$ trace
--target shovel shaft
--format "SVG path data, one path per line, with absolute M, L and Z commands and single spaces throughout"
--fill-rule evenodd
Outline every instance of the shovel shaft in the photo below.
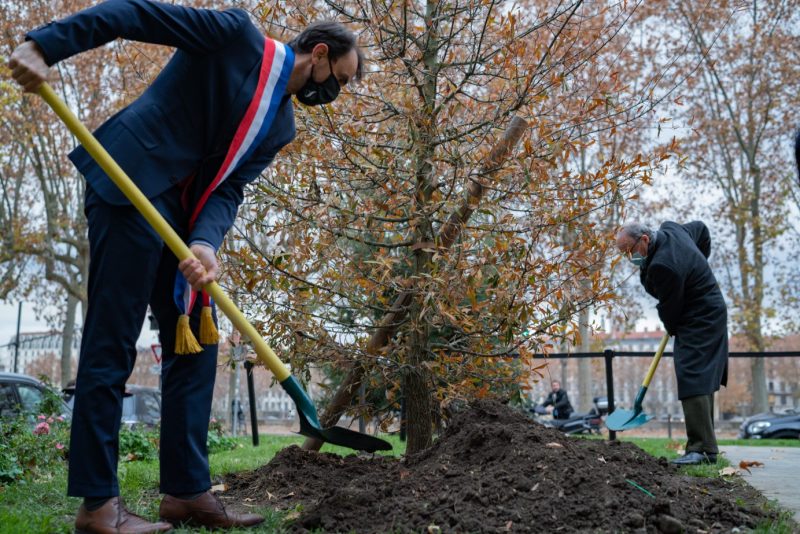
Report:
M 194 257 L 189 248 L 127 175 L 112 158 L 94 136 L 71 111 L 68 107 L 55 93 L 49 84 L 43 83 L 37 91 L 53 109 L 88 152 L 161 237 L 170 249 L 180 261 Z M 258 357 L 273 373 L 280 383 L 290 376 L 290 372 L 223 290 L 216 282 L 212 282 L 203 287 L 214 300 L 221 311 L 225 314 L 235 327 L 251 341 Z
M 643 381 L 642 388 L 646 391 L 654 375 L 667 344 L 669 340 L 669 334 L 665 334 L 661 341 L 656 353 L 652 361 L 648 371 Z M 642 398 L 644 395 L 642 392 Z

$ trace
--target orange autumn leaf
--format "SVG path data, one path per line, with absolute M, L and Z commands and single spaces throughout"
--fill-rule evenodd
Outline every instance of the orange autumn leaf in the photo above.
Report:
M 761 462 L 757 461 L 748 461 L 742 460 L 739 464 L 739 468 L 743 469 L 749 473 L 751 473 L 749 467 L 762 467 L 765 465 Z

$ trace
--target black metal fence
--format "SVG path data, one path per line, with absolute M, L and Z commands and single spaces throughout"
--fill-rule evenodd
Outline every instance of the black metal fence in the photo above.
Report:
M 597 359 L 601 357 L 604 361 L 605 371 L 606 391 L 609 413 L 613 412 L 615 408 L 613 363 L 615 358 L 628 357 L 643 357 L 650 358 L 654 357 L 654 352 L 634 351 L 616 351 L 612 349 L 607 349 L 602 352 L 553 353 L 546 355 L 540 354 L 534 355 L 534 359 L 566 359 L 570 360 L 581 359 Z M 258 445 L 258 427 L 255 403 L 255 394 L 252 374 L 254 365 L 248 360 L 245 364 L 247 380 L 250 410 L 253 445 Z M 729 352 L 729 358 L 781 358 L 800 357 L 800 351 L 776 351 L 767 353 L 751 352 Z M 609 440 L 616 440 L 616 432 L 609 429 Z M 672 352 L 665 352 L 662 357 L 669 358 L 674 357 Z
M 615 358 L 624 357 L 641 357 L 654 358 L 654 352 L 632 351 L 616 351 L 612 349 L 607 349 L 601 352 L 552 353 L 547 355 L 539 354 L 535 355 L 533 359 L 592 359 L 603 358 L 605 367 L 606 392 L 607 396 L 609 414 L 615 410 L 613 362 Z M 729 358 L 777 358 L 800 357 L 800 351 L 776 351 L 772 352 L 729 352 Z M 616 432 L 609 429 L 609 440 L 616 440 Z M 673 352 L 664 352 L 663 357 L 669 358 L 673 357 Z

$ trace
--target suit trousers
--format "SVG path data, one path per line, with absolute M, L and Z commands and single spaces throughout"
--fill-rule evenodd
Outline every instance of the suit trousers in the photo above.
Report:
M 688 397 L 681 400 L 684 414 L 687 439 L 686 452 L 695 452 L 715 454 L 719 452 L 716 439 L 713 420 L 714 404 L 713 394 Z
M 207 345 L 200 354 L 174 355 L 175 327 L 179 314 L 173 299 L 173 290 L 178 260 L 133 206 L 108 205 L 87 185 L 85 208 L 89 231 L 90 257 L 87 312 L 84 324 L 78 368 L 69 457 L 68 492 L 69 496 L 102 497 L 120 495 L 117 473 L 123 392 L 136 360 L 136 346 L 149 304 L 160 326 L 159 338 L 162 345 L 160 452 L 160 488 L 163 493 L 180 494 L 205 491 L 211 486 L 206 445 L 216 371 L 217 345 Z M 183 239 L 188 233 L 188 215 L 182 207 L 180 188 L 174 187 L 149 200 Z M 197 334 L 201 307 L 198 302 L 191 315 L 192 330 Z

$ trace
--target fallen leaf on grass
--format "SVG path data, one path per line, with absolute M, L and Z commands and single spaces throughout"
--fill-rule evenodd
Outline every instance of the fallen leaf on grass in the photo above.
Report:
M 599 461 L 605 464 L 606 462 L 607 464 L 607 462 L 603 456 L 599 456 L 601 457 L 598 457 L 598 461 Z
M 761 462 L 757 461 L 750 461 L 742 460 L 739 464 L 739 468 L 746 470 L 749 473 L 751 473 L 749 467 L 762 467 L 765 465 Z
M 738 474 L 738 470 L 733 467 L 729 466 L 719 470 L 719 475 L 722 476 L 731 476 L 736 475 Z
M 427 532 L 430 534 L 438 534 L 441 532 L 441 528 L 437 525 L 432 524 L 427 527 Z
M 563 448 L 563 445 L 557 442 L 549 442 L 551 443 L 547 443 L 545 446 L 549 448 Z
M 296 519 L 300 517 L 302 511 L 298 510 L 292 510 L 285 515 L 284 520 L 288 522 Z

